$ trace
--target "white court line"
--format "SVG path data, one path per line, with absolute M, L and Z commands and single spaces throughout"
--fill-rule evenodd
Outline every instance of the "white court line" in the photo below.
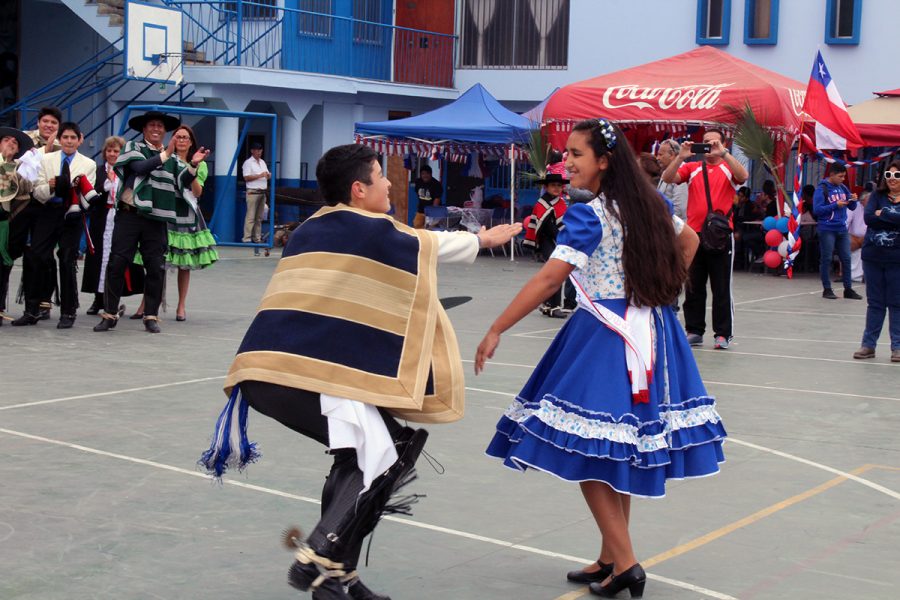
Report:
M 803 315 L 821 317 L 830 316 L 847 318 L 845 317 L 865 318 L 866 314 L 838 313 L 808 312 L 784 310 L 752 309 L 746 309 L 742 308 L 739 312 L 748 312 L 770 314 Z
M 534 331 L 511 334 L 510 337 L 527 337 L 536 334 L 540 333 L 555 332 L 559 331 L 560 328 L 548 328 L 550 329 L 545 329 Z
M 210 377 L 167 383 L 134 388 L 130 388 L 97 393 L 43 400 L 39 401 L 4 406 L 0 406 L 0 411 L 9 409 L 29 407 L 83 399 L 115 395 L 177 386 L 224 379 L 225 376 Z
M 837 359 L 813 357 L 770 354 L 766 353 L 754 353 L 729 350 L 725 351 L 712 349 L 692 348 L 696 352 L 701 352 L 731 355 L 737 355 L 754 356 L 770 358 L 824 362 L 851 364 L 857 365 L 866 364 L 870 366 L 893 367 L 892 363 L 867 362 L 863 364 L 860 360 L 852 359 Z
M 589 563 L 595 560 L 550 551 L 458 530 L 393 516 L 386 516 L 382 519 L 418 528 L 490 544 L 506 548 L 580 564 Z M 69 448 L 96 455 L 111 458 L 203 479 L 212 480 L 207 474 L 157 462 L 105 451 L 62 441 L 16 431 L 0 428 L 0 433 Z M 281 497 L 319 505 L 319 500 L 274 489 L 223 478 L 224 484 Z M 722 600 L 738 600 L 733 597 L 688 583 L 648 573 L 648 578 Z
M 746 304 L 750 304 L 760 302 L 775 300 L 793 297 L 803 296 L 816 294 L 821 292 L 817 291 L 810 291 L 808 292 L 804 292 L 777 296 L 743 301 L 739 302 L 736 302 L 732 305 L 737 306 Z
M 761 451 L 773 454 L 777 456 L 791 460 L 847 478 L 900 501 L 900 492 L 895 491 L 853 474 L 822 464 L 790 454 L 734 438 L 729 436 L 726 441 Z
M 704 383 L 715 385 L 753 388 L 780 391 L 785 391 L 823 395 L 828 395 L 866 399 L 900 401 L 900 398 L 855 394 L 795 388 L 787 388 L 775 386 L 768 386 L 726 382 L 708 381 L 704 380 Z M 489 361 L 486 366 L 490 365 L 505 366 L 528 369 L 533 369 L 534 365 L 528 365 L 512 363 L 501 363 Z M 467 390 L 488 392 L 486 393 L 504 394 L 501 392 L 466 387 Z M 462 362 L 472 363 L 473 361 L 464 359 Z M 721 353 L 724 351 L 708 350 L 710 352 L 717 352 Z M 507 395 L 513 396 L 516 394 L 508 394 Z
M 788 388 L 782 387 L 724 382 L 708 381 L 704 380 L 704 384 L 715 385 L 752 388 L 801 393 L 807 393 L 864 399 L 886 400 L 891 401 L 900 402 L 900 398 L 865 395 L 835 392 L 810 390 L 795 388 Z

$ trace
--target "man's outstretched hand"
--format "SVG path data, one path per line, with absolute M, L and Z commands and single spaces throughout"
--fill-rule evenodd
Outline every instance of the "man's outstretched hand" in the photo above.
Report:
M 479 239 L 480 247 L 485 248 L 494 248 L 505 244 L 521 232 L 522 226 L 519 222 L 512 224 L 503 224 L 487 229 L 483 226 L 477 235 Z

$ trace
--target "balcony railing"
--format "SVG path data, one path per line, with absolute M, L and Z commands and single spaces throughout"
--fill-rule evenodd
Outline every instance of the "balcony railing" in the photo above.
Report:
M 453 88 L 453 66 L 457 36 L 390 25 L 331 14 L 279 7 L 263 0 L 222 2 L 199 0 L 167 0 L 167 4 L 183 11 L 183 39 L 193 46 L 194 52 L 184 55 L 185 65 L 198 64 L 242 66 L 344 76 L 384 81 Z

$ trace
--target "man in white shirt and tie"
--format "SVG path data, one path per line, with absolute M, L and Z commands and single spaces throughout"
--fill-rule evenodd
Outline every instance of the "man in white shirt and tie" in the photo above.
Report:
M 59 270 L 59 286 L 61 313 L 57 328 L 62 329 L 71 328 L 74 323 L 78 306 L 78 294 L 76 264 L 83 223 L 81 219 L 65 219 L 66 213 L 73 191 L 79 189 L 76 183 L 79 178 L 86 178 L 92 187 L 95 180 L 96 163 L 77 151 L 84 139 L 79 126 L 71 122 L 64 122 L 59 126 L 58 139 L 61 146 L 61 151 L 45 153 L 32 196 L 41 204 L 31 235 L 31 243 L 25 254 L 24 268 L 33 271 L 24 278 L 25 313 L 12 324 L 17 325 L 33 325 L 38 322 L 41 301 L 53 287 L 53 281 L 47 281 L 48 265 L 53 261 L 53 251 L 58 246 Z
M 271 175 L 265 162 L 262 158 L 263 147 L 261 143 L 255 142 L 250 145 L 251 156 L 242 164 L 242 171 L 246 186 L 246 194 L 247 210 L 244 225 L 242 241 L 246 243 L 259 243 L 261 239 L 261 223 L 266 201 L 266 189 Z

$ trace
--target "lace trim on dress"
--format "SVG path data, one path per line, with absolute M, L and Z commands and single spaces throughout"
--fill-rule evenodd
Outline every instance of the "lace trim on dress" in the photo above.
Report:
M 570 412 L 545 398 L 538 403 L 530 403 L 530 407 L 517 398 L 504 413 L 506 417 L 520 424 L 533 416 L 555 430 L 587 439 L 602 439 L 635 446 L 643 452 L 651 452 L 670 447 L 666 437 L 672 432 L 704 425 L 720 423 L 721 419 L 713 404 L 704 404 L 687 408 L 660 407 L 660 421 L 626 423 L 594 419 L 583 415 Z M 662 422 L 664 431 L 651 435 L 639 435 L 640 431 L 644 426 Z M 707 398 L 698 398 L 684 403 L 680 406 Z M 598 415 L 612 416 L 603 413 L 592 413 Z M 568 405 L 565 401 L 556 401 Z

